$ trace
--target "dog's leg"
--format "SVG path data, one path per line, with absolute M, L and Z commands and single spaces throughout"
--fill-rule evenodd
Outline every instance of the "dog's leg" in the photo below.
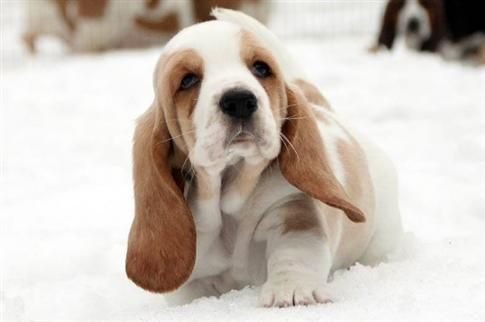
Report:
M 267 278 L 261 290 L 261 304 L 267 307 L 280 307 L 332 302 L 325 291 L 327 279 L 332 265 L 331 252 L 325 240 L 317 211 L 314 206 L 312 200 L 306 197 L 299 197 L 283 204 L 270 211 L 265 217 L 256 231 L 255 239 L 265 239 L 267 243 Z

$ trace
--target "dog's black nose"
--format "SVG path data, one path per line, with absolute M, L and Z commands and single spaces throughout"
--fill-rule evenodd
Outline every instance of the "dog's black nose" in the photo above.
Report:
M 250 117 L 257 109 L 258 102 L 256 97 L 251 91 L 244 89 L 232 89 L 224 93 L 219 102 L 219 105 L 222 111 L 227 115 L 233 118 L 240 119 L 246 119 Z
M 415 17 L 413 17 L 409 19 L 407 25 L 407 31 L 410 33 L 415 33 L 419 31 L 420 25 L 420 21 Z

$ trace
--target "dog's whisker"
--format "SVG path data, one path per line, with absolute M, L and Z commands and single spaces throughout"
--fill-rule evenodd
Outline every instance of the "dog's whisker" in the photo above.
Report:
M 289 148 L 286 142 L 282 136 L 281 132 L 280 134 L 281 142 L 282 142 L 286 150 L 289 150 Z
M 298 153 L 294 146 L 288 138 L 282 133 L 279 134 L 281 134 L 281 138 L 286 141 L 295 153 L 297 157 L 298 160 L 300 160 L 299 154 Z
M 309 118 L 304 116 L 302 117 L 289 117 L 279 118 L 279 120 L 296 120 L 301 119 L 305 119 Z
M 192 130 L 184 132 L 181 134 L 180 135 L 169 138 L 169 139 L 158 142 L 156 143 L 158 144 L 162 144 L 167 142 L 172 141 L 177 138 L 182 137 L 187 134 L 195 132 L 195 129 Z

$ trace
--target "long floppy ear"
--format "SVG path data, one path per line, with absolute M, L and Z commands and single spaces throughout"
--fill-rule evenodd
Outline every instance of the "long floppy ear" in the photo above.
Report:
M 135 132 L 134 143 L 134 181 L 135 203 L 135 216 L 129 236 L 126 264 L 126 271 L 129 278 L 142 288 L 155 292 L 166 292 L 174 290 L 186 281 L 192 272 L 195 260 L 196 235 L 194 222 L 189 208 L 184 199 L 183 194 L 173 177 L 168 158 L 173 147 L 163 113 L 156 102 L 152 107 L 141 117 Z
M 386 5 L 382 20 L 382 23 L 378 38 L 378 45 L 383 45 L 388 49 L 392 49 L 394 41 L 396 34 L 396 30 L 398 21 L 398 15 L 399 11 L 403 5 L 402 1 L 390 0 Z
M 323 202 L 328 205 L 342 210 L 352 222 L 365 222 L 365 217 L 363 212 L 356 207 L 350 202 L 349 198 L 344 189 L 334 176 L 329 166 L 325 153 L 324 147 L 315 118 L 308 103 L 302 94 L 293 89 L 287 90 L 288 103 L 287 119 L 283 127 L 282 131 L 291 144 L 291 148 L 286 149 L 282 149 L 278 158 L 281 170 L 285 178 L 293 185 L 310 196 Z
M 431 26 L 431 34 L 429 38 L 421 45 L 421 50 L 425 51 L 436 52 L 439 48 L 446 35 L 446 25 L 445 18 L 444 5 L 443 1 L 435 0 L 437 1 L 432 1 L 427 5 L 432 6 L 427 11 Z

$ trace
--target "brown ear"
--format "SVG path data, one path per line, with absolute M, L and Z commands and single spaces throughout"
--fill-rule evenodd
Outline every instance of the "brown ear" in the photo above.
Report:
M 394 40 L 396 35 L 396 28 L 398 21 L 398 15 L 399 11 L 405 3 L 400 0 L 389 0 L 385 8 L 384 14 L 382 19 L 382 23 L 378 38 L 378 45 L 382 45 L 390 49 L 393 47 Z
M 348 218 L 354 222 L 365 222 L 365 217 L 363 212 L 353 205 L 349 200 L 349 198 L 344 189 L 334 176 L 328 164 L 323 143 L 311 108 L 305 98 L 296 90 L 287 90 L 288 102 L 287 119 L 283 127 L 282 132 L 291 144 L 286 148 L 282 148 L 278 158 L 281 170 L 285 178 L 293 185 L 310 196 L 338 209 L 344 211 Z
M 135 216 L 129 236 L 126 264 L 126 271 L 129 278 L 142 288 L 155 292 L 166 292 L 174 290 L 186 281 L 192 272 L 195 260 L 196 235 L 194 222 L 189 208 L 184 199 L 182 192 L 174 179 L 168 159 L 172 146 L 167 126 L 164 120 L 163 113 L 155 103 L 140 119 L 135 132 L 134 143 L 134 181 L 135 203 Z
M 429 38 L 423 43 L 421 48 L 423 51 L 427 51 L 436 52 L 446 35 L 446 25 L 445 18 L 444 5 L 443 1 L 432 1 L 427 4 L 431 7 L 427 11 L 431 26 L 431 34 Z

